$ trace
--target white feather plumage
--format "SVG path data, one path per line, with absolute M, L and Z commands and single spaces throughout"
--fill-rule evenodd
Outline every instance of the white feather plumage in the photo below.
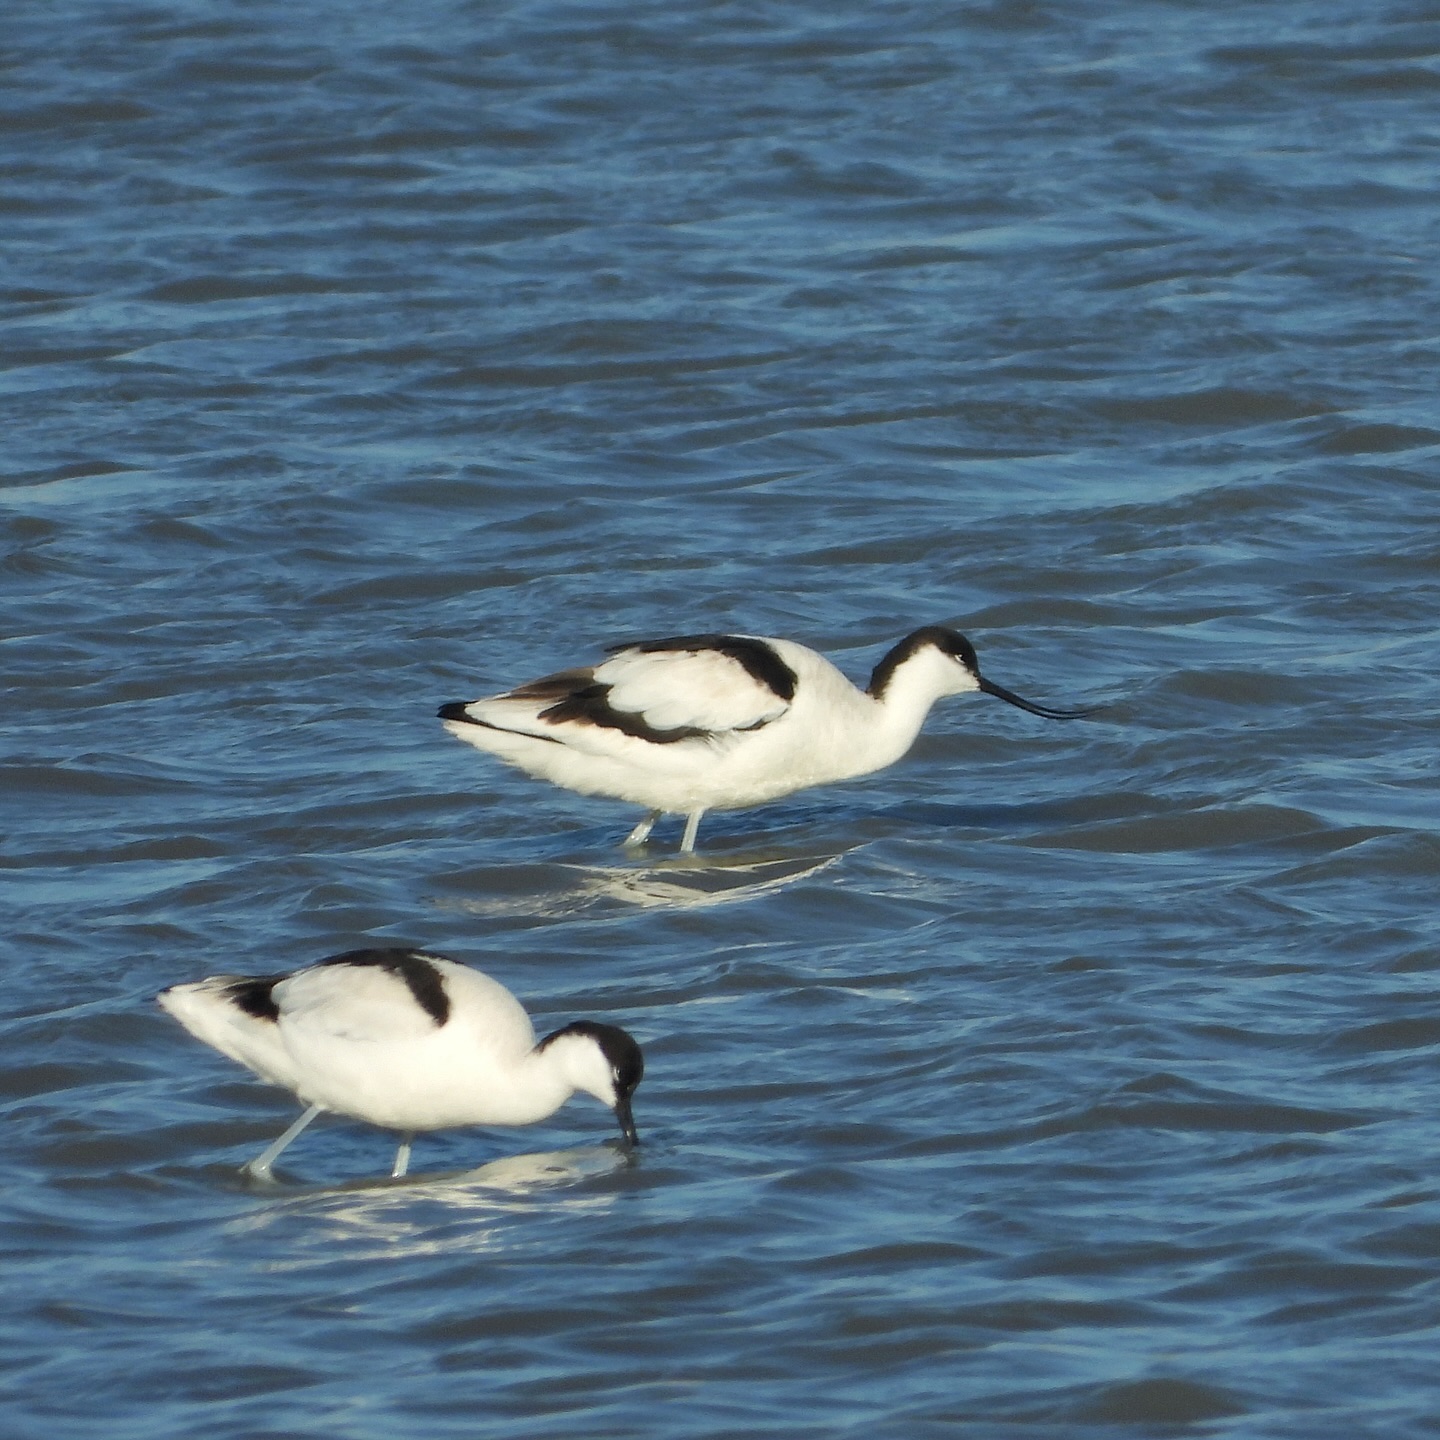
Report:
M 863 691 L 821 654 L 789 640 L 747 636 L 709 635 L 681 637 L 624 647 L 596 667 L 566 671 L 481 700 L 445 704 L 439 714 L 449 733 L 537 777 L 579 793 L 612 797 L 643 806 L 652 813 L 628 837 L 631 843 L 645 839 L 660 813 L 681 813 L 689 817 L 681 850 L 692 850 L 699 817 L 708 809 L 747 808 L 806 788 L 870 773 L 895 762 L 909 750 L 936 699 L 979 689 L 1049 718 L 1077 718 L 1088 711 L 1055 711 L 1022 699 L 981 676 L 969 641 L 952 630 L 929 626 L 906 637 L 883 658 Z
M 355 951 L 281 977 L 216 976 L 166 989 L 159 1003 L 195 1036 L 270 1082 L 286 1087 L 312 1107 L 405 1133 L 471 1125 L 525 1125 L 544 1119 L 580 1090 L 615 1110 L 628 1137 L 634 1139 L 628 1099 L 644 1068 L 638 1046 L 619 1028 L 585 1021 L 558 1031 L 538 1044 L 526 1010 L 503 985 L 473 968 L 427 952 L 398 949 Z

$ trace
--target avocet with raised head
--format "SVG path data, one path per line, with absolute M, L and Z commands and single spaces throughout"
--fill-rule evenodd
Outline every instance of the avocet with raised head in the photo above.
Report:
M 401 1133 L 392 1175 L 406 1174 L 414 1133 L 466 1125 L 530 1125 L 550 1115 L 580 1090 L 613 1109 L 627 1143 L 638 1143 L 630 1103 L 643 1074 L 643 1054 L 631 1035 L 615 1026 L 582 1019 L 537 1041 L 527 1012 L 503 985 L 472 967 L 418 949 L 355 949 L 289 974 L 259 977 L 222 975 L 171 987 L 158 996 L 159 1003 L 191 1033 L 264 1079 L 293 1091 L 308 1108 L 276 1141 L 244 1168 L 260 1179 L 270 1179 L 275 1158 L 322 1112 L 334 1112 Z
M 980 675 L 972 643 L 954 630 L 932 625 L 913 632 L 883 656 L 863 691 L 819 653 L 789 640 L 725 634 L 690 635 L 611 647 L 610 658 L 595 666 L 562 671 L 479 701 L 446 703 L 438 712 L 449 733 L 533 775 L 574 791 L 632 802 L 649 810 L 624 843 L 641 844 L 664 812 L 688 816 L 680 849 L 693 852 L 700 817 L 709 809 L 747 808 L 812 786 L 859 776 L 886 767 L 909 751 L 933 703 L 943 696 L 979 690 L 1046 719 L 1077 719 L 1092 710 L 1059 710 L 1032 703 Z

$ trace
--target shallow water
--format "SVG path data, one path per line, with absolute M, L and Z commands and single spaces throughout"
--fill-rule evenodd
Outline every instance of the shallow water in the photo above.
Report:
M 1440 1280 L 1435 632 L 1440 613 L 1435 336 L 1440 8 L 1428 4 L 823 6 L 813 4 L 59 2 L 7 17 L 0 124 L 3 721 L 4 1187 L 0 1429 L 17 1436 L 193 1437 L 940 1435 L 1430 1436 L 1440 1432 L 1435 1356 Z M 972 696 L 940 706 L 911 757 L 888 773 L 704 822 L 698 863 L 679 860 L 673 820 L 640 858 L 617 849 L 634 811 L 547 790 L 454 742 L 434 707 L 596 655 L 614 638 L 726 628 L 802 639 L 862 677 L 894 638 L 937 621 L 965 629 L 991 677 L 1042 702 L 1110 708 L 1062 726 Z M 492 970 L 546 1023 L 591 1014 L 632 1028 L 648 1053 L 633 1161 L 583 1098 L 540 1129 L 423 1138 L 412 1182 L 386 1183 L 387 1137 L 336 1121 L 306 1133 L 271 1190 L 237 1176 L 295 1108 L 180 1032 L 149 997 L 177 979 L 294 966 L 369 940 L 419 942 Z

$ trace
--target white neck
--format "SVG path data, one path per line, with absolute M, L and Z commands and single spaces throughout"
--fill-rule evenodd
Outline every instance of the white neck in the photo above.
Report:
M 880 720 L 876 730 L 876 743 L 889 753 L 879 764 L 891 763 L 909 751 L 935 701 L 947 695 L 964 693 L 978 689 L 978 683 L 963 667 L 933 647 L 926 647 L 908 658 L 892 672 L 879 699 L 873 701 Z
M 614 1105 L 614 1084 L 611 1064 L 592 1037 L 578 1034 L 558 1036 L 542 1050 L 535 1050 L 526 1058 L 517 1092 L 533 1097 L 534 1119 L 543 1119 L 558 1109 L 577 1091 L 584 1091 L 608 1106 Z

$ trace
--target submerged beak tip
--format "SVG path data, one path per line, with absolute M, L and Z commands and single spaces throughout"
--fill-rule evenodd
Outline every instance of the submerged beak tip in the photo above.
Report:
M 623 1139 L 632 1147 L 636 1146 L 640 1143 L 637 1130 L 632 1116 L 628 1100 L 621 1100 L 615 1107 L 615 1115 L 620 1127 Z

